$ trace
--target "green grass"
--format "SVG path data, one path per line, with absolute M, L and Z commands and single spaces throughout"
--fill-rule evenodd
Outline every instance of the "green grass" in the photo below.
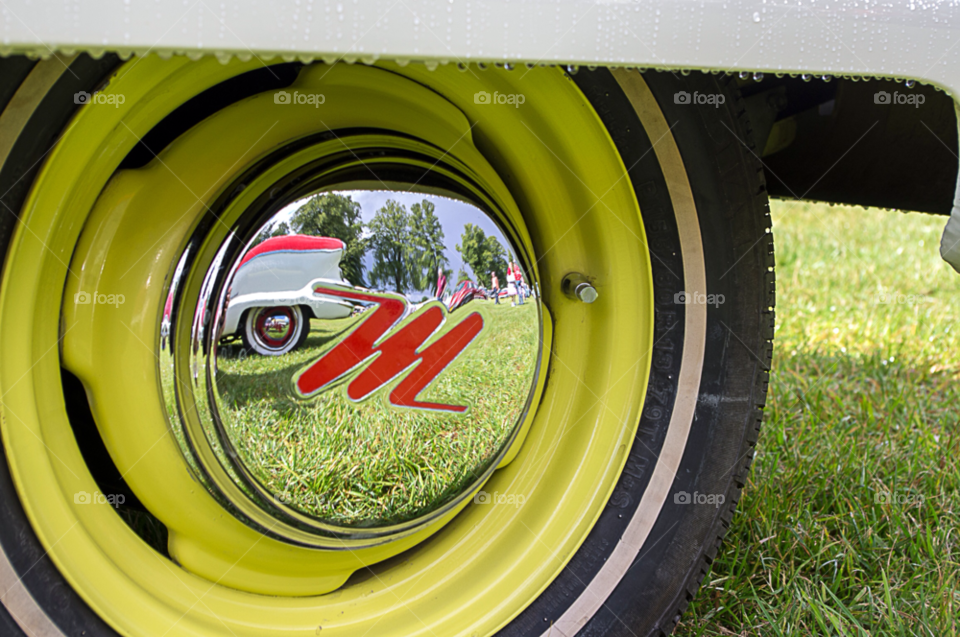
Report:
M 773 223 L 777 252 L 777 328 L 767 410 L 752 474 L 717 560 L 675 634 L 686 635 L 928 635 L 935 637 L 960 635 L 960 431 L 960 276 L 939 258 L 938 245 L 945 218 L 915 214 L 791 203 L 773 203 Z
M 306 403 L 292 399 L 290 389 L 295 373 L 320 356 L 333 338 L 351 329 L 364 316 L 332 321 L 312 321 L 311 333 L 303 347 L 282 357 L 227 356 L 219 360 L 218 387 L 229 411 L 228 433 L 243 462 L 263 485 L 297 509 L 329 522 L 349 526 L 392 524 L 414 518 L 448 501 L 475 480 L 498 454 L 522 412 L 533 377 L 539 335 L 537 309 L 532 303 L 517 307 L 474 300 L 447 320 L 444 331 L 472 311 L 479 311 L 484 319 L 484 330 L 444 372 L 418 396 L 418 400 L 469 406 L 465 414 L 388 407 L 385 399 L 399 379 L 360 404 L 351 403 L 341 388 L 333 389 Z

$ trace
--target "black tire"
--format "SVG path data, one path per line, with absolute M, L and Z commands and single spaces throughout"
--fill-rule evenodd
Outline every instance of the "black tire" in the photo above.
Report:
M 643 553 L 606 604 L 607 608 L 592 619 L 583 634 L 670 634 L 695 594 L 713 562 L 747 480 L 763 415 L 773 349 L 775 292 L 774 253 L 768 199 L 761 165 L 755 152 L 752 134 L 734 79 L 697 75 L 682 77 L 667 73 L 651 73 L 645 77 L 673 130 L 689 176 L 697 206 L 704 251 L 708 294 L 725 296 L 725 303 L 708 307 L 704 365 L 693 426 L 672 493 L 724 494 L 726 504 L 717 508 L 681 506 L 669 499 L 650 536 L 666 539 Z M 682 106 L 673 98 L 679 91 L 725 94 L 727 103 L 722 108 Z M 663 608 L 658 617 L 644 611 L 650 608 Z M 616 618 L 610 609 L 623 609 Z
M 652 139 L 624 82 L 625 73 L 602 70 L 579 73 L 571 79 L 590 101 L 619 150 L 639 200 L 650 250 L 655 292 L 654 347 L 648 393 L 636 440 L 610 501 L 579 550 L 547 590 L 500 632 L 504 635 L 539 635 L 565 618 L 599 581 L 602 569 L 620 560 L 623 571 L 593 613 L 578 625 L 579 635 L 657 635 L 670 633 L 706 574 L 729 524 L 748 473 L 764 406 L 772 350 L 774 293 L 773 246 L 763 175 L 752 149 L 751 134 L 734 80 L 698 74 L 685 77 L 651 72 L 643 77 L 668 127 L 670 140 Z M 0 506 L 4 521 L 0 528 L 0 584 L 6 568 L 10 582 L 20 582 L 29 600 L 8 595 L 0 609 L 0 634 L 23 635 L 19 623 L 34 631 L 22 610 L 30 610 L 63 634 L 102 637 L 115 634 L 70 588 L 43 550 L 20 505 L 4 459 L 0 464 Z M 94 60 L 81 55 L 49 89 L 18 136 L 0 172 L 0 191 L 5 205 L 0 230 L 0 255 L 5 254 L 17 217 L 38 166 L 75 110 L 71 94 L 98 86 L 117 63 L 115 57 Z M 703 353 L 694 360 L 683 357 L 695 335 L 687 332 L 687 306 L 677 301 L 691 275 L 684 265 L 692 247 L 681 241 L 681 211 L 673 197 L 657 145 L 675 142 L 695 205 L 694 222 L 700 235 L 705 292 L 724 300 L 707 307 L 701 333 Z M 668 496 L 653 514 L 647 541 L 627 558 L 617 552 L 636 517 L 668 438 L 673 415 L 683 406 L 694 413 Z M 5 83 L 0 87 L 0 104 L 6 105 L 33 66 L 29 61 L 12 58 L 0 61 Z M 720 107 L 677 104 L 676 92 L 724 94 Z M 723 496 L 723 505 L 684 505 L 682 493 Z M 699 382 L 686 392 L 679 382 L 689 364 L 700 368 Z M 301 345 L 310 329 L 303 329 L 297 345 Z
M 0 610 L 0 635 L 20 637 L 26 635 L 49 634 L 48 627 L 55 627 L 65 635 L 82 635 L 97 636 L 115 634 L 72 589 L 57 569 L 33 531 L 17 495 L 8 467 L 5 449 L 0 464 L 0 581 L 5 594 Z M 82 54 L 51 72 L 53 62 L 44 69 L 24 57 L 0 58 L 0 107 L 5 115 L 20 88 L 30 83 L 49 88 L 20 130 L 6 157 L 0 158 L 0 256 L 5 256 L 22 206 L 44 157 L 51 150 L 77 108 L 73 96 L 80 91 L 90 91 L 104 81 L 120 61 L 112 55 L 96 60 Z

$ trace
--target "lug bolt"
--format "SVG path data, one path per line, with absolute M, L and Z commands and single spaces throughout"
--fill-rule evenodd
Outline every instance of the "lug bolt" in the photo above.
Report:
M 561 288 L 564 294 L 587 304 L 592 303 L 597 299 L 598 293 L 596 289 L 588 279 L 583 274 L 577 273 L 570 273 L 564 277 L 561 283 Z

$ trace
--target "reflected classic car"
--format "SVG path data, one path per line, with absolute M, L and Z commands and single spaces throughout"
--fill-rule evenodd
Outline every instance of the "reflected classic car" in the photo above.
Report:
M 709 570 L 747 480 L 764 408 L 774 336 L 775 271 L 768 201 L 771 196 L 896 208 L 944 215 L 943 258 L 960 268 L 956 95 L 960 81 L 960 3 L 905 0 L 644 2 L 299 1 L 64 3 L 6 0 L 0 54 L 0 384 L 3 455 L 0 459 L 0 636 L 244 636 L 661 636 L 672 631 Z M 515 257 L 534 296 L 521 310 L 455 299 L 409 304 L 413 287 L 458 250 L 482 265 L 489 254 Z M 331 193 L 354 193 L 313 218 L 325 237 L 279 237 L 246 249 L 286 206 Z M 379 293 L 348 285 L 340 274 L 343 240 L 371 241 L 360 265 L 376 271 Z M 437 212 L 389 207 L 377 224 L 360 217 L 360 204 L 385 191 L 394 199 L 438 197 Z M 221 349 L 221 337 L 241 339 L 264 356 L 229 357 Z M 495 230 L 503 251 L 478 238 Z M 712 494 L 709 506 L 689 496 Z
M 291 351 L 303 343 L 309 333 L 311 318 L 322 319 L 345 318 L 353 312 L 353 305 L 343 300 L 316 294 L 314 282 L 318 279 L 349 285 L 341 276 L 339 265 L 345 245 L 340 239 L 299 235 L 286 235 L 266 239 L 247 252 L 236 271 L 229 293 L 222 337 L 227 338 L 239 334 L 246 348 L 263 355 L 279 355 Z
M 475 299 L 485 299 L 486 295 L 482 289 L 478 287 L 470 279 L 465 279 L 458 284 L 452 293 L 450 298 L 447 303 L 450 311 L 456 310 Z

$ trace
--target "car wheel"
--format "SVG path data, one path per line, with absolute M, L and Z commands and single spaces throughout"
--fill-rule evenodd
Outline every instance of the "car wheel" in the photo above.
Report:
M 3 634 L 53 635 L 452 635 L 657 635 L 671 631 L 710 566 L 747 477 L 764 405 L 773 334 L 773 245 L 764 182 L 733 78 L 600 69 L 568 75 L 558 69 L 396 65 L 305 65 L 149 56 L 126 61 L 80 56 L 39 61 L 4 57 L 0 101 L 0 190 L 4 205 L 0 241 L 5 263 L 0 291 L 0 386 L 4 459 L 0 466 L 0 578 Z M 214 377 L 166 355 L 177 347 L 185 360 L 203 362 L 209 317 L 181 299 L 205 298 L 205 279 L 186 275 L 195 260 L 220 273 L 220 246 L 246 227 L 232 226 L 227 212 L 240 201 L 272 202 L 274 183 L 295 190 L 309 162 L 336 162 L 346 184 L 386 157 L 393 176 L 414 169 L 429 183 L 438 174 L 477 201 L 508 228 L 542 309 L 535 380 L 521 418 L 494 466 L 429 523 L 408 533 L 311 536 L 304 525 L 278 532 L 271 521 L 197 479 L 224 455 L 192 456 L 184 435 L 217 436 L 219 429 L 178 429 L 169 414 L 194 418 L 183 406 L 181 380 L 207 382 Z M 592 304 L 563 293 L 561 282 L 575 272 L 598 294 Z M 133 498 L 121 502 L 101 478 L 113 470 Z M 675 97 L 695 91 L 724 96 L 705 107 Z M 168 298 L 172 316 L 191 318 L 161 329 Z M 78 378 L 84 392 L 64 392 L 64 378 Z M 79 412 L 90 414 L 95 428 L 78 427 Z M 159 541 L 143 528 L 161 528 Z

